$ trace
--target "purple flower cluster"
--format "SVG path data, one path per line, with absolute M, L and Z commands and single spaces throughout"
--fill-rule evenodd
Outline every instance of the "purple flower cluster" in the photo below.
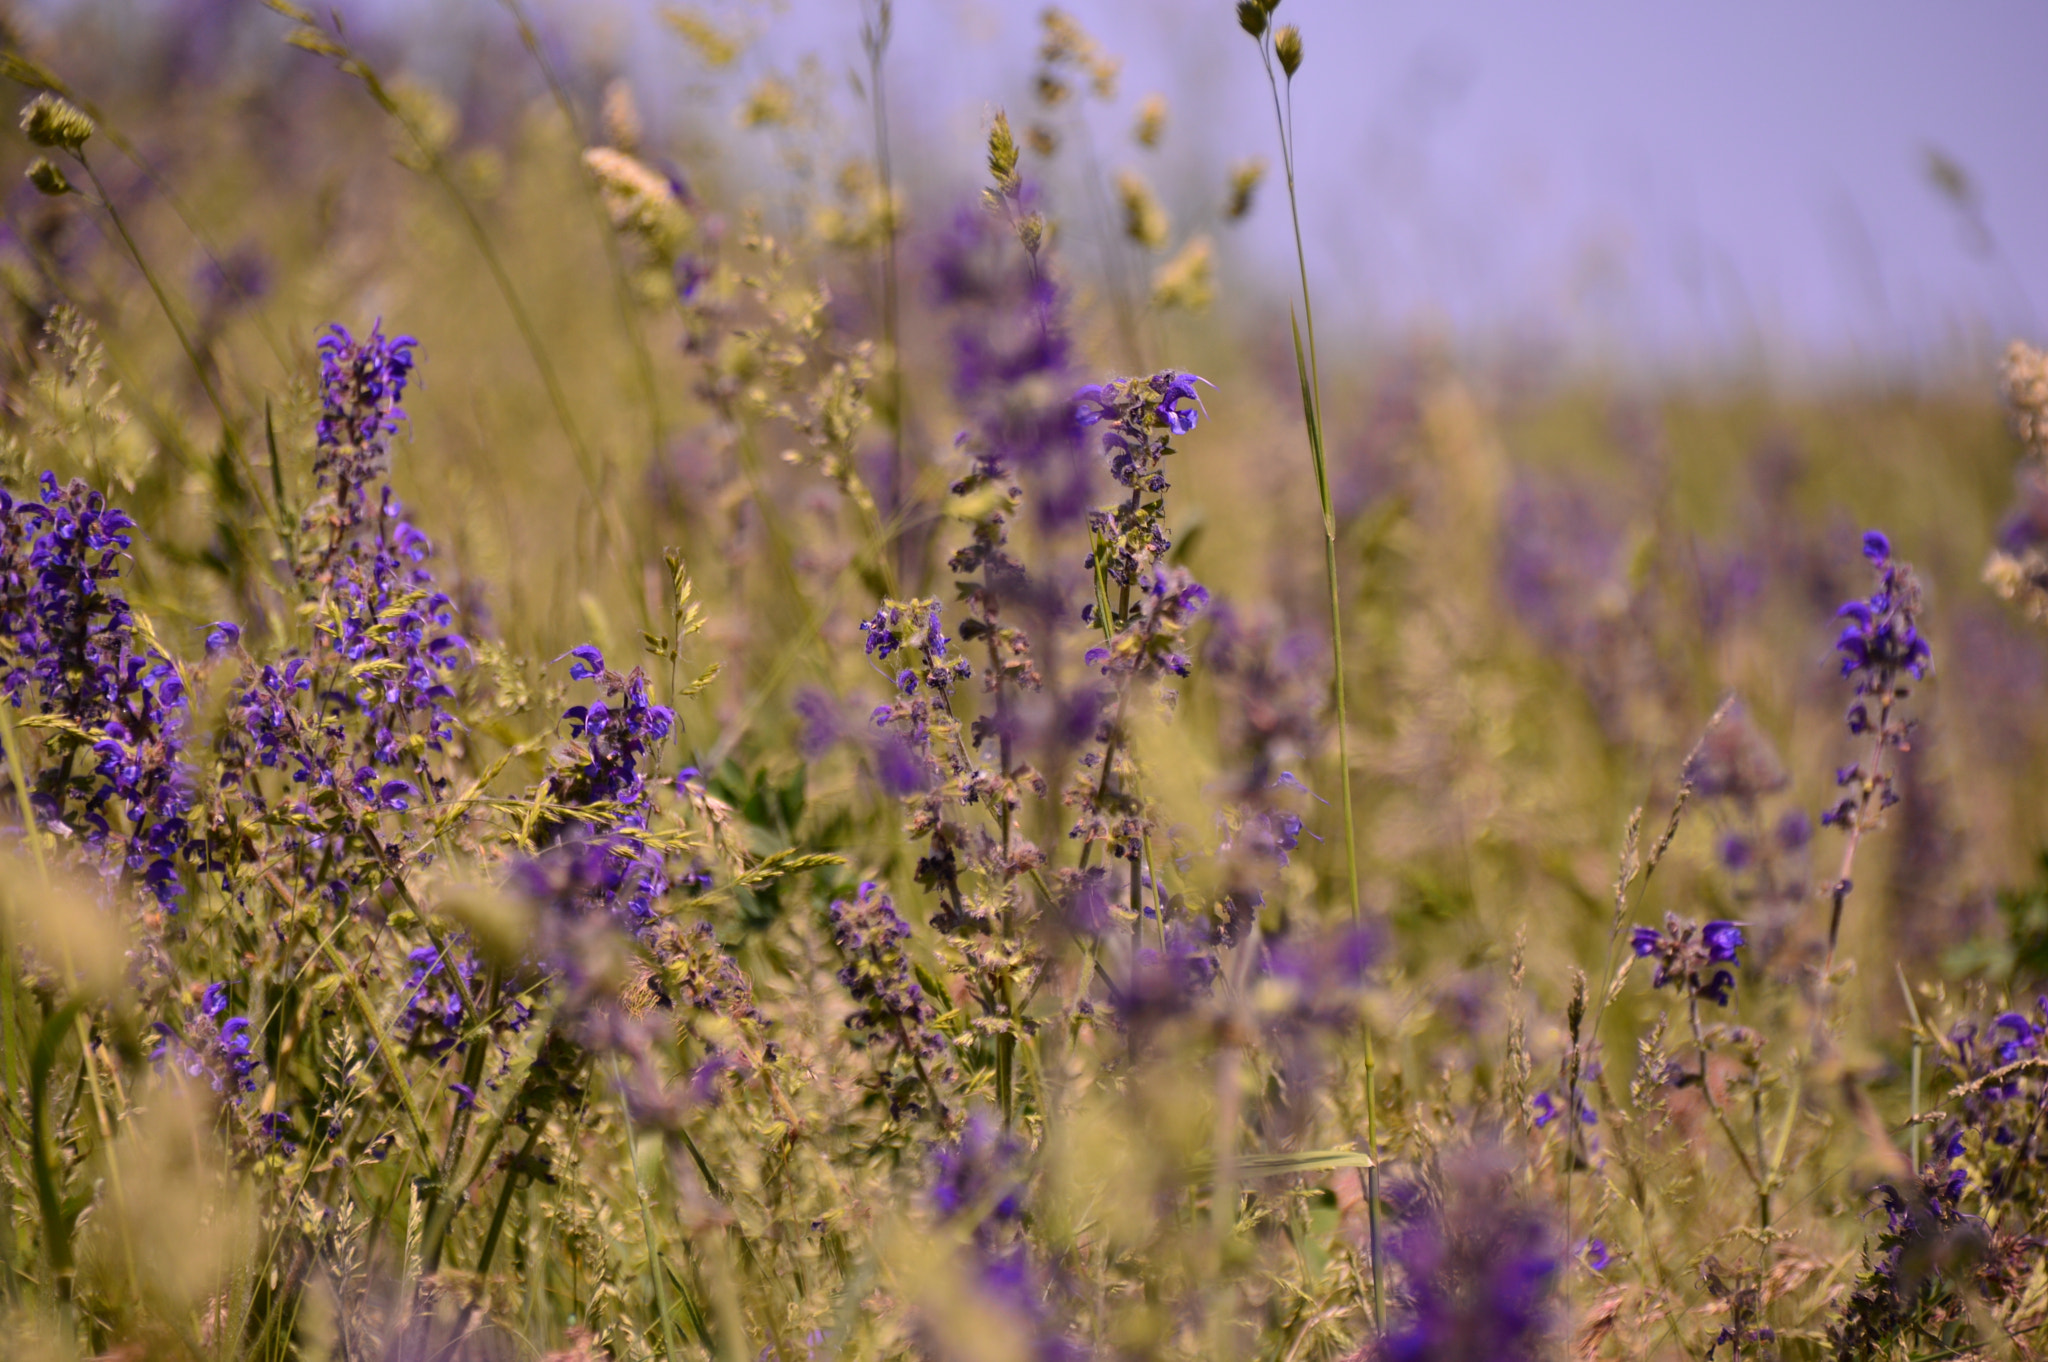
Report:
M 385 339 L 379 322 L 358 342 L 345 327 L 335 323 L 317 344 L 321 359 L 321 413 L 316 426 L 315 484 L 330 495 L 324 508 L 328 541 L 322 564 L 329 561 L 363 523 L 368 513 L 367 491 L 387 473 L 390 442 L 406 415 L 399 404 L 414 364 L 417 341 L 408 335 Z M 304 527 L 310 531 L 320 527 L 310 511 Z
M 1218 818 L 1228 832 L 1220 849 L 1224 944 L 1235 944 L 1303 836 L 1306 824 L 1297 809 L 1314 797 L 1287 766 L 1315 757 L 1322 733 L 1321 712 L 1327 693 L 1325 648 L 1305 634 L 1282 635 L 1225 605 L 1215 610 L 1202 653 L 1203 669 L 1219 695 L 1219 726 L 1230 773 Z
M 1143 379 L 1119 380 L 1084 387 L 1075 394 L 1076 418 L 1083 426 L 1102 425 L 1101 444 L 1112 477 L 1124 487 L 1159 495 L 1169 488 L 1163 472 L 1163 459 L 1172 453 L 1169 437 L 1193 432 L 1201 414 L 1196 384 L 1204 381 L 1193 375 L 1167 370 Z
M 998 1312 L 1017 1333 L 1033 1362 L 1081 1362 L 1087 1351 L 1065 1326 L 1056 1307 L 1060 1294 L 1022 1234 L 1026 1209 L 1025 1147 L 982 1111 L 968 1117 L 957 1139 L 934 1149 L 930 1197 L 940 1224 L 971 1224 L 972 1287 L 982 1306 Z M 948 1356 L 950 1351 L 941 1345 L 927 1350 L 934 1357 Z
M 653 807 L 650 778 L 654 755 L 675 729 L 674 711 L 652 701 L 644 669 L 622 674 L 608 668 L 598 648 L 587 644 L 571 651 L 571 678 L 596 682 L 601 698 L 563 711 L 573 740 L 564 763 L 549 780 L 550 793 L 561 803 L 582 809 L 614 831 L 591 839 L 582 856 L 584 886 L 630 929 L 640 933 L 656 921 L 655 903 L 669 888 L 664 860 L 641 839 Z M 556 827 L 552 834 L 568 837 L 567 827 Z
M 0 490 L 0 698 L 55 725 L 44 768 L 34 781 L 32 806 L 46 827 L 78 837 L 109 879 L 125 874 L 144 885 L 160 907 L 175 912 L 182 886 L 176 865 L 189 839 L 190 780 L 181 758 L 187 703 L 185 683 L 175 664 L 158 649 L 118 588 L 122 560 L 132 544 L 133 520 L 79 480 L 63 486 L 47 471 L 39 479 L 39 500 L 19 500 Z
M 1645 926 L 1634 929 L 1631 945 L 1636 956 L 1657 962 L 1651 985 L 1657 988 L 1670 986 L 1691 997 L 1727 1006 L 1736 979 L 1732 971 L 1718 966 L 1738 963 L 1738 951 L 1744 940 L 1741 925 L 1726 921 L 1711 921 L 1702 926 L 1668 914 L 1664 931 Z
M 1880 586 L 1870 597 L 1845 603 L 1836 614 L 1846 622 L 1835 647 L 1843 655 L 1842 676 L 1859 676 L 1858 697 L 1885 694 L 1902 673 L 1923 679 L 1931 653 L 1915 627 L 1920 593 L 1909 564 L 1894 560 L 1888 537 L 1875 530 L 1865 533 L 1861 550 L 1880 576 Z M 1850 712 L 1851 732 L 1867 731 L 1870 721 L 1868 712 L 1857 713 L 1858 706 Z
M 571 678 L 596 681 L 603 693 L 602 698 L 563 711 L 572 736 L 581 744 L 577 760 L 559 780 L 554 793 L 567 802 L 584 805 L 607 804 L 621 805 L 643 819 L 648 793 L 648 773 L 642 766 L 674 730 L 675 712 L 652 701 L 645 672 L 639 668 L 623 675 L 606 667 L 602 654 L 592 645 L 572 650 Z
M 1264 973 L 1267 986 L 1261 1009 L 1269 1023 L 1284 1027 L 1344 1030 L 1356 1021 L 1368 972 L 1380 955 L 1380 937 L 1371 927 L 1347 925 L 1316 932 L 1295 932 L 1272 941 L 1265 954 Z
M 465 1019 L 485 981 L 481 964 L 472 952 L 452 945 L 418 947 L 408 953 L 409 968 L 397 1029 L 417 1049 L 430 1056 L 443 1056 L 461 1042 Z
M 936 1029 L 937 1010 L 917 980 L 905 945 L 911 929 L 897 912 L 889 895 L 873 882 L 862 882 L 854 900 L 835 900 L 829 911 L 832 934 L 846 962 L 838 976 L 857 1006 L 845 1023 L 856 1047 L 881 1050 L 910 1067 L 927 1091 L 920 1095 L 910 1077 L 890 1077 L 890 1106 L 896 1111 L 916 1109 L 925 1096 L 936 1096 L 931 1080 L 945 1070 L 946 1042 Z
M 1389 1254 L 1401 1271 L 1408 1300 L 1407 1319 L 1390 1327 L 1379 1354 L 1392 1362 L 1521 1362 L 1550 1356 L 1551 1295 L 1562 1264 L 1551 1226 L 1532 1208 L 1522 1204 L 1511 1194 L 1502 1157 L 1494 1151 L 1467 1150 L 1446 1166 L 1438 1185 L 1410 1184 L 1394 1190 L 1398 1227 L 1389 1244 Z
M 1939 1039 L 1936 1055 L 1950 1090 L 1937 1099 L 1947 1116 L 1934 1130 L 1931 1152 L 1912 1179 L 1882 1183 L 1875 1189 L 1887 1221 L 1839 1320 L 1829 1330 L 1840 1357 L 1860 1359 L 1886 1357 L 1899 1337 L 1952 1331 L 1972 1315 L 1972 1298 L 1996 1302 L 2024 1290 L 2048 1245 L 2037 1232 L 2045 1207 L 2039 1171 L 2048 1132 L 2042 1129 L 2048 1096 L 2039 1065 L 2048 1050 L 2048 995 L 2027 1011 L 2008 1009 L 1988 1021 L 1965 1020 Z
M 1932 656 L 1916 625 L 1922 596 L 1911 566 L 1894 558 L 1888 537 L 1874 530 L 1864 535 L 1863 552 L 1880 578 L 1873 595 L 1843 604 L 1836 615 L 1845 622 L 1836 644 L 1843 676 L 1855 680 L 1854 697 L 1845 715 L 1850 734 L 1872 736 L 1873 754 L 1867 765 L 1856 762 L 1837 771 L 1837 785 L 1847 793 L 1821 816 L 1823 824 L 1866 829 L 1875 816 L 1898 801 L 1891 774 L 1882 768 L 1886 748 L 1905 749 L 1910 743 L 1911 725 L 1897 715 L 1898 704 L 1911 694 L 1906 679 L 1923 679 Z
M 1133 950 L 1121 980 L 1108 984 L 1108 1000 L 1117 1025 L 1139 1037 L 1199 1010 L 1209 998 L 1220 972 L 1209 933 L 1184 920 L 1168 922 L 1161 931 L 1163 939 L 1157 946 L 1145 945 Z M 1144 913 L 1148 920 L 1156 915 L 1149 906 Z
M 204 990 L 197 1009 L 187 1016 L 182 1033 L 162 1020 L 152 1025 L 159 1038 L 150 1055 L 154 1063 L 192 1078 L 205 1078 L 212 1090 L 234 1104 L 255 1090 L 255 1075 L 260 1063 L 253 1052 L 251 1023 L 246 1016 L 225 1017 L 228 1004 L 228 985 L 216 981 Z
M 955 311 L 953 394 L 970 421 L 959 442 L 973 463 L 957 494 L 994 487 L 1013 502 L 1023 489 L 1007 486 L 1014 478 L 1028 484 L 1039 523 L 1048 528 L 1069 524 L 1085 509 L 1089 495 L 1089 474 L 1068 393 L 1072 359 L 1060 290 L 1038 254 L 1021 250 L 988 212 L 963 208 L 936 244 L 932 266 L 938 300 Z M 1004 537 L 999 520 L 993 542 L 999 547 Z
M 929 768 L 941 759 L 934 745 L 944 748 L 959 730 L 952 711 L 953 690 L 972 675 L 971 663 L 954 653 L 943 629 L 939 602 L 931 598 L 907 601 L 885 600 L 874 615 L 860 623 L 867 655 L 880 663 L 898 659 L 894 680 L 897 697 L 891 704 L 876 708 L 871 716 L 875 727 L 892 729 L 907 745 L 914 760 Z
M 1084 659 L 1107 675 L 1128 674 L 1153 678 L 1169 674 L 1185 679 L 1192 667 L 1182 647 L 1188 628 L 1210 600 L 1209 592 L 1181 566 L 1153 567 L 1138 576 L 1135 597 L 1123 628 L 1108 641 L 1089 650 Z
M 996 1228 L 1019 1221 L 1023 1213 L 1025 1186 L 1019 1167 L 1024 1153 L 1023 1146 L 984 1112 L 970 1114 L 956 1141 L 938 1146 L 933 1152 L 932 1203 L 942 1222 L 971 1216 L 979 1239 L 988 1237 Z
M 1191 432 L 1199 422 L 1199 408 L 1182 405 L 1196 400 L 1197 377 L 1169 370 L 1144 378 L 1121 380 L 1085 387 L 1076 394 L 1076 419 L 1085 427 L 1101 426 L 1099 445 L 1113 479 L 1130 494 L 1113 508 L 1092 511 L 1088 520 L 1097 545 L 1089 563 L 1128 590 L 1172 548 L 1164 515 L 1164 497 L 1169 488 L 1163 463 L 1173 452 L 1171 437 Z M 1124 621 L 1119 617 L 1112 625 L 1120 629 Z
M 425 535 L 409 522 L 388 484 L 369 499 L 369 484 L 386 471 L 390 438 L 403 414 L 396 406 L 413 363 L 411 338 L 386 341 L 377 330 L 359 345 L 339 326 L 321 344 L 323 406 L 315 473 L 322 487 L 335 490 L 324 541 L 293 565 L 300 588 L 310 597 L 311 641 L 307 650 L 256 664 L 245 656 L 243 677 L 231 695 L 223 781 L 263 818 L 281 821 L 303 885 L 339 905 L 363 884 L 390 874 L 388 836 L 402 841 L 406 832 L 380 833 L 378 815 L 413 809 L 442 795 L 448 781 L 441 768 L 460 734 L 454 711 L 456 678 L 469 661 L 469 644 L 457 629 L 455 608 L 426 565 L 435 550 Z M 241 652 L 243 631 L 231 621 L 220 621 L 206 638 L 209 656 Z M 258 777 L 262 770 L 283 770 L 292 789 L 281 802 Z M 340 854 L 352 842 L 369 854 L 359 858 Z
M 1546 1090 L 1537 1095 L 1531 1102 L 1534 1126 L 1538 1129 L 1543 1129 L 1564 1115 L 1564 1109 L 1550 1091 Z M 1577 1096 L 1578 1116 L 1580 1124 L 1589 1126 L 1597 1124 L 1598 1116 L 1583 1094 Z

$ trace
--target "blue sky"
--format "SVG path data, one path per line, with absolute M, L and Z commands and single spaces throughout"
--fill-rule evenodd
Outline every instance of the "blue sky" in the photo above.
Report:
M 1324 316 L 1381 331 L 1445 325 L 1473 339 L 1510 334 L 1605 357 L 1716 358 L 1773 354 L 1939 368 L 2011 332 L 2040 335 L 2048 299 L 2048 87 L 2035 70 L 2048 44 L 2048 6 L 2037 0 L 1930 1 L 1590 0 L 1285 0 L 1277 17 L 1303 27 L 1308 57 L 1296 87 L 1305 225 Z M 1066 7 L 1125 62 L 1119 104 L 1095 117 L 1105 168 L 1139 163 L 1170 193 L 1207 195 L 1228 161 L 1274 148 L 1261 69 L 1226 0 L 1068 0 Z M 1039 5 L 988 0 L 898 0 L 889 88 L 915 186 L 936 196 L 977 182 L 980 135 L 990 107 L 1027 105 Z M 754 59 L 786 66 L 813 53 L 843 100 L 843 72 L 858 59 L 859 0 L 788 0 L 751 7 L 766 35 Z M 560 0 L 536 6 L 550 23 L 586 29 L 600 11 L 654 105 L 676 105 L 688 59 L 645 2 Z M 1280 199 L 1269 196 L 1253 221 L 1220 240 L 1226 279 L 1280 283 L 1291 264 Z M 1175 109 L 1166 146 L 1141 155 L 1125 136 L 1138 99 L 1163 92 Z M 1974 220 L 1935 190 L 1925 166 L 1936 150 L 1969 173 L 1981 212 Z M 702 0 L 710 14 L 746 12 L 739 0 Z

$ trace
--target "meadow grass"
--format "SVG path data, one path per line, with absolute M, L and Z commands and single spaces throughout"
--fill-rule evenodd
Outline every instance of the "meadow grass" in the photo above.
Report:
M 1295 229 L 1291 303 L 1233 289 L 1213 237 L 1332 170 L 1297 159 L 1289 91 L 1339 64 L 1262 0 L 1216 10 L 1271 88 L 1279 184 L 1250 161 L 1161 192 L 1147 177 L 1173 111 L 1118 89 L 1116 57 L 1057 9 L 1043 16 L 1029 103 L 989 112 L 984 181 L 914 194 L 897 176 L 932 133 L 889 120 L 901 10 L 870 0 L 849 105 L 773 64 L 727 11 L 666 12 L 696 102 L 674 126 L 650 127 L 629 85 L 516 0 L 477 8 L 459 75 L 437 89 L 376 29 L 279 2 L 230 20 L 117 30 L 89 8 L 0 28 L 22 115 L 0 248 L 0 780 L 0 1348 L 20 1357 L 942 1359 L 2031 1358 L 2048 1311 L 2047 872 L 2039 816 L 2048 656 L 2048 360 L 2025 346 L 1950 383 L 1647 382 L 1471 357 L 1440 338 L 1317 344 L 1315 261 Z M 1088 111 L 1133 112 L 1130 143 L 1103 146 Z

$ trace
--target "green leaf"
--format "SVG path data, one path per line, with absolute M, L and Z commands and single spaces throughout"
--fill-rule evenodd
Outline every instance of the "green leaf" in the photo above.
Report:
M 1283 1154 L 1253 1154 L 1242 1156 L 1237 1163 L 1238 1176 L 1247 1178 L 1284 1176 L 1356 1168 L 1376 1167 L 1374 1158 L 1362 1151 L 1345 1148 L 1336 1148 Z M 1198 1181 L 1214 1177 L 1214 1164 L 1203 1164 L 1195 1169 Z

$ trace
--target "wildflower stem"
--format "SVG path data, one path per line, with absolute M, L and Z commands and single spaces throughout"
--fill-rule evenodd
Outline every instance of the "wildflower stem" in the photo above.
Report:
M 660 457 L 664 428 L 651 352 L 641 329 L 635 324 L 632 299 L 622 253 L 598 193 L 588 176 L 578 174 L 586 190 L 586 199 L 596 215 L 622 328 L 628 340 L 647 412 L 651 455 Z M 531 54 L 568 129 L 580 143 L 584 138 L 572 101 L 519 0 L 499 0 L 513 17 L 523 44 Z
M 23 827 L 40 883 L 48 883 L 48 873 L 27 780 L 17 732 L 8 705 L 0 700 L 0 739 Z M 16 1031 L 15 967 L 11 941 L 0 933 L 0 1082 L 10 1094 L 22 1092 L 20 1043 Z
M 872 114 L 876 168 L 882 205 L 881 309 L 890 446 L 890 498 L 896 508 L 906 505 L 909 489 L 907 449 L 905 443 L 906 395 L 900 349 L 899 237 L 883 65 L 892 34 L 893 0 L 878 0 L 874 18 L 863 22 L 862 43 L 868 62 L 868 94 Z M 913 564 L 903 560 L 908 544 L 899 538 L 897 576 L 906 582 L 911 579 Z
M 81 147 L 75 155 L 93 185 L 99 206 L 104 209 L 128 253 L 142 275 L 170 325 L 203 390 L 222 425 L 222 438 L 232 450 L 237 443 L 234 429 L 212 377 L 207 370 L 154 270 L 150 267 L 116 206 L 85 155 Z
M 430 1132 L 403 1068 L 403 1063 L 385 1027 L 376 1016 L 369 999 L 348 963 L 343 959 L 329 940 L 323 940 L 321 947 L 328 961 L 342 978 L 366 1027 L 371 1033 L 379 1056 L 385 1064 L 422 1153 L 431 1147 Z
M 616 1053 L 611 1060 L 614 1081 L 621 1098 L 620 1115 L 625 1137 L 626 1158 L 632 1172 L 634 1189 L 641 1217 L 648 1266 L 655 1306 L 659 1319 L 665 1358 L 672 1362 L 681 1357 L 667 1296 L 667 1286 L 654 1221 L 653 1212 L 638 1161 L 633 1120 L 625 1104 L 625 1084 Z
M 605 470 L 588 444 L 571 411 L 566 391 L 500 252 L 470 200 L 450 174 L 444 154 L 434 138 L 412 117 L 363 57 L 344 41 L 339 44 L 344 70 L 360 79 L 374 102 L 406 135 L 426 172 L 447 194 L 502 299 L 543 384 L 543 389 L 568 442 L 603 537 L 601 549 L 615 558 L 627 534 L 610 499 L 604 494 Z
M 1822 973 L 1823 989 L 1832 994 L 1831 983 L 1845 901 L 1852 887 L 1852 872 L 1861 837 L 1870 825 L 1871 806 L 1879 790 L 1885 786 L 1882 774 L 1883 756 L 1890 730 L 1890 715 L 1895 697 L 1888 685 L 1882 694 L 1868 771 L 1862 777 L 1857 805 L 1852 816 L 1847 820 L 1846 841 L 1838 875 L 1831 888 L 1831 908 L 1827 946 Z
M 1322 429 L 1319 368 L 1313 320 L 1313 307 L 1299 216 L 1291 110 L 1291 75 L 1284 107 L 1275 70 L 1271 34 L 1260 38 L 1260 50 L 1273 100 L 1301 287 L 1303 316 L 1308 336 L 1305 363 L 1300 325 L 1294 326 L 1294 349 L 1321 516 L 1331 637 L 1331 650 L 1349 905 L 1354 925 L 1362 915 L 1348 729 L 1348 718 L 1336 523 L 1329 486 Z M 1368 1172 L 1367 1213 L 1372 1252 L 1370 1269 L 1374 1327 L 1385 1329 L 1384 1290 L 1381 1278 L 1381 1239 L 1374 1041 L 1369 1023 L 1363 1030 L 1367 1081 L 1366 1136 L 1373 1162 Z
M 1762 1194 L 1765 1183 L 1749 1157 L 1713 1090 L 1708 1071 L 1708 1051 L 1699 1015 L 1697 995 L 1688 998 L 1688 1017 L 1698 1056 L 1698 1080 L 1703 1097 L 1724 1135 L 1742 1170 L 1753 1186 Z
M 1903 967 L 1895 961 L 1895 970 L 1913 1027 L 1911 1045 L 1910 1070 L 1911 1106 L 1909 1127 L 1912 1168 L 1917 1171 L 1922 1167 L 1922 1128 L 1919 1120 L 1922 1110 L 1923 1027 L 1917 1006 L 1903 972 Z
M 469 1187 L 503 1134 L 504 1114 L 492 1123 L 471 1173 L 457 1186 L 454 1182 L 471 1125 L 470 1104 L 459 1104 L 453 1116 L 437 1179 L 431 1191 L 427 1227 L 423 1249 L 423 1262 L 426 1272 L 437 1271 L 446 1234 Z M 489 1016 L 470 1012 L 471 1026 L 479 1028 L 466 1047 L 462 1083 L 472 1095 L 481 1082 L 484 1063 L 490 1049 Z M 494 969 L 487 989 L 495 1001 L 498 977 Z

